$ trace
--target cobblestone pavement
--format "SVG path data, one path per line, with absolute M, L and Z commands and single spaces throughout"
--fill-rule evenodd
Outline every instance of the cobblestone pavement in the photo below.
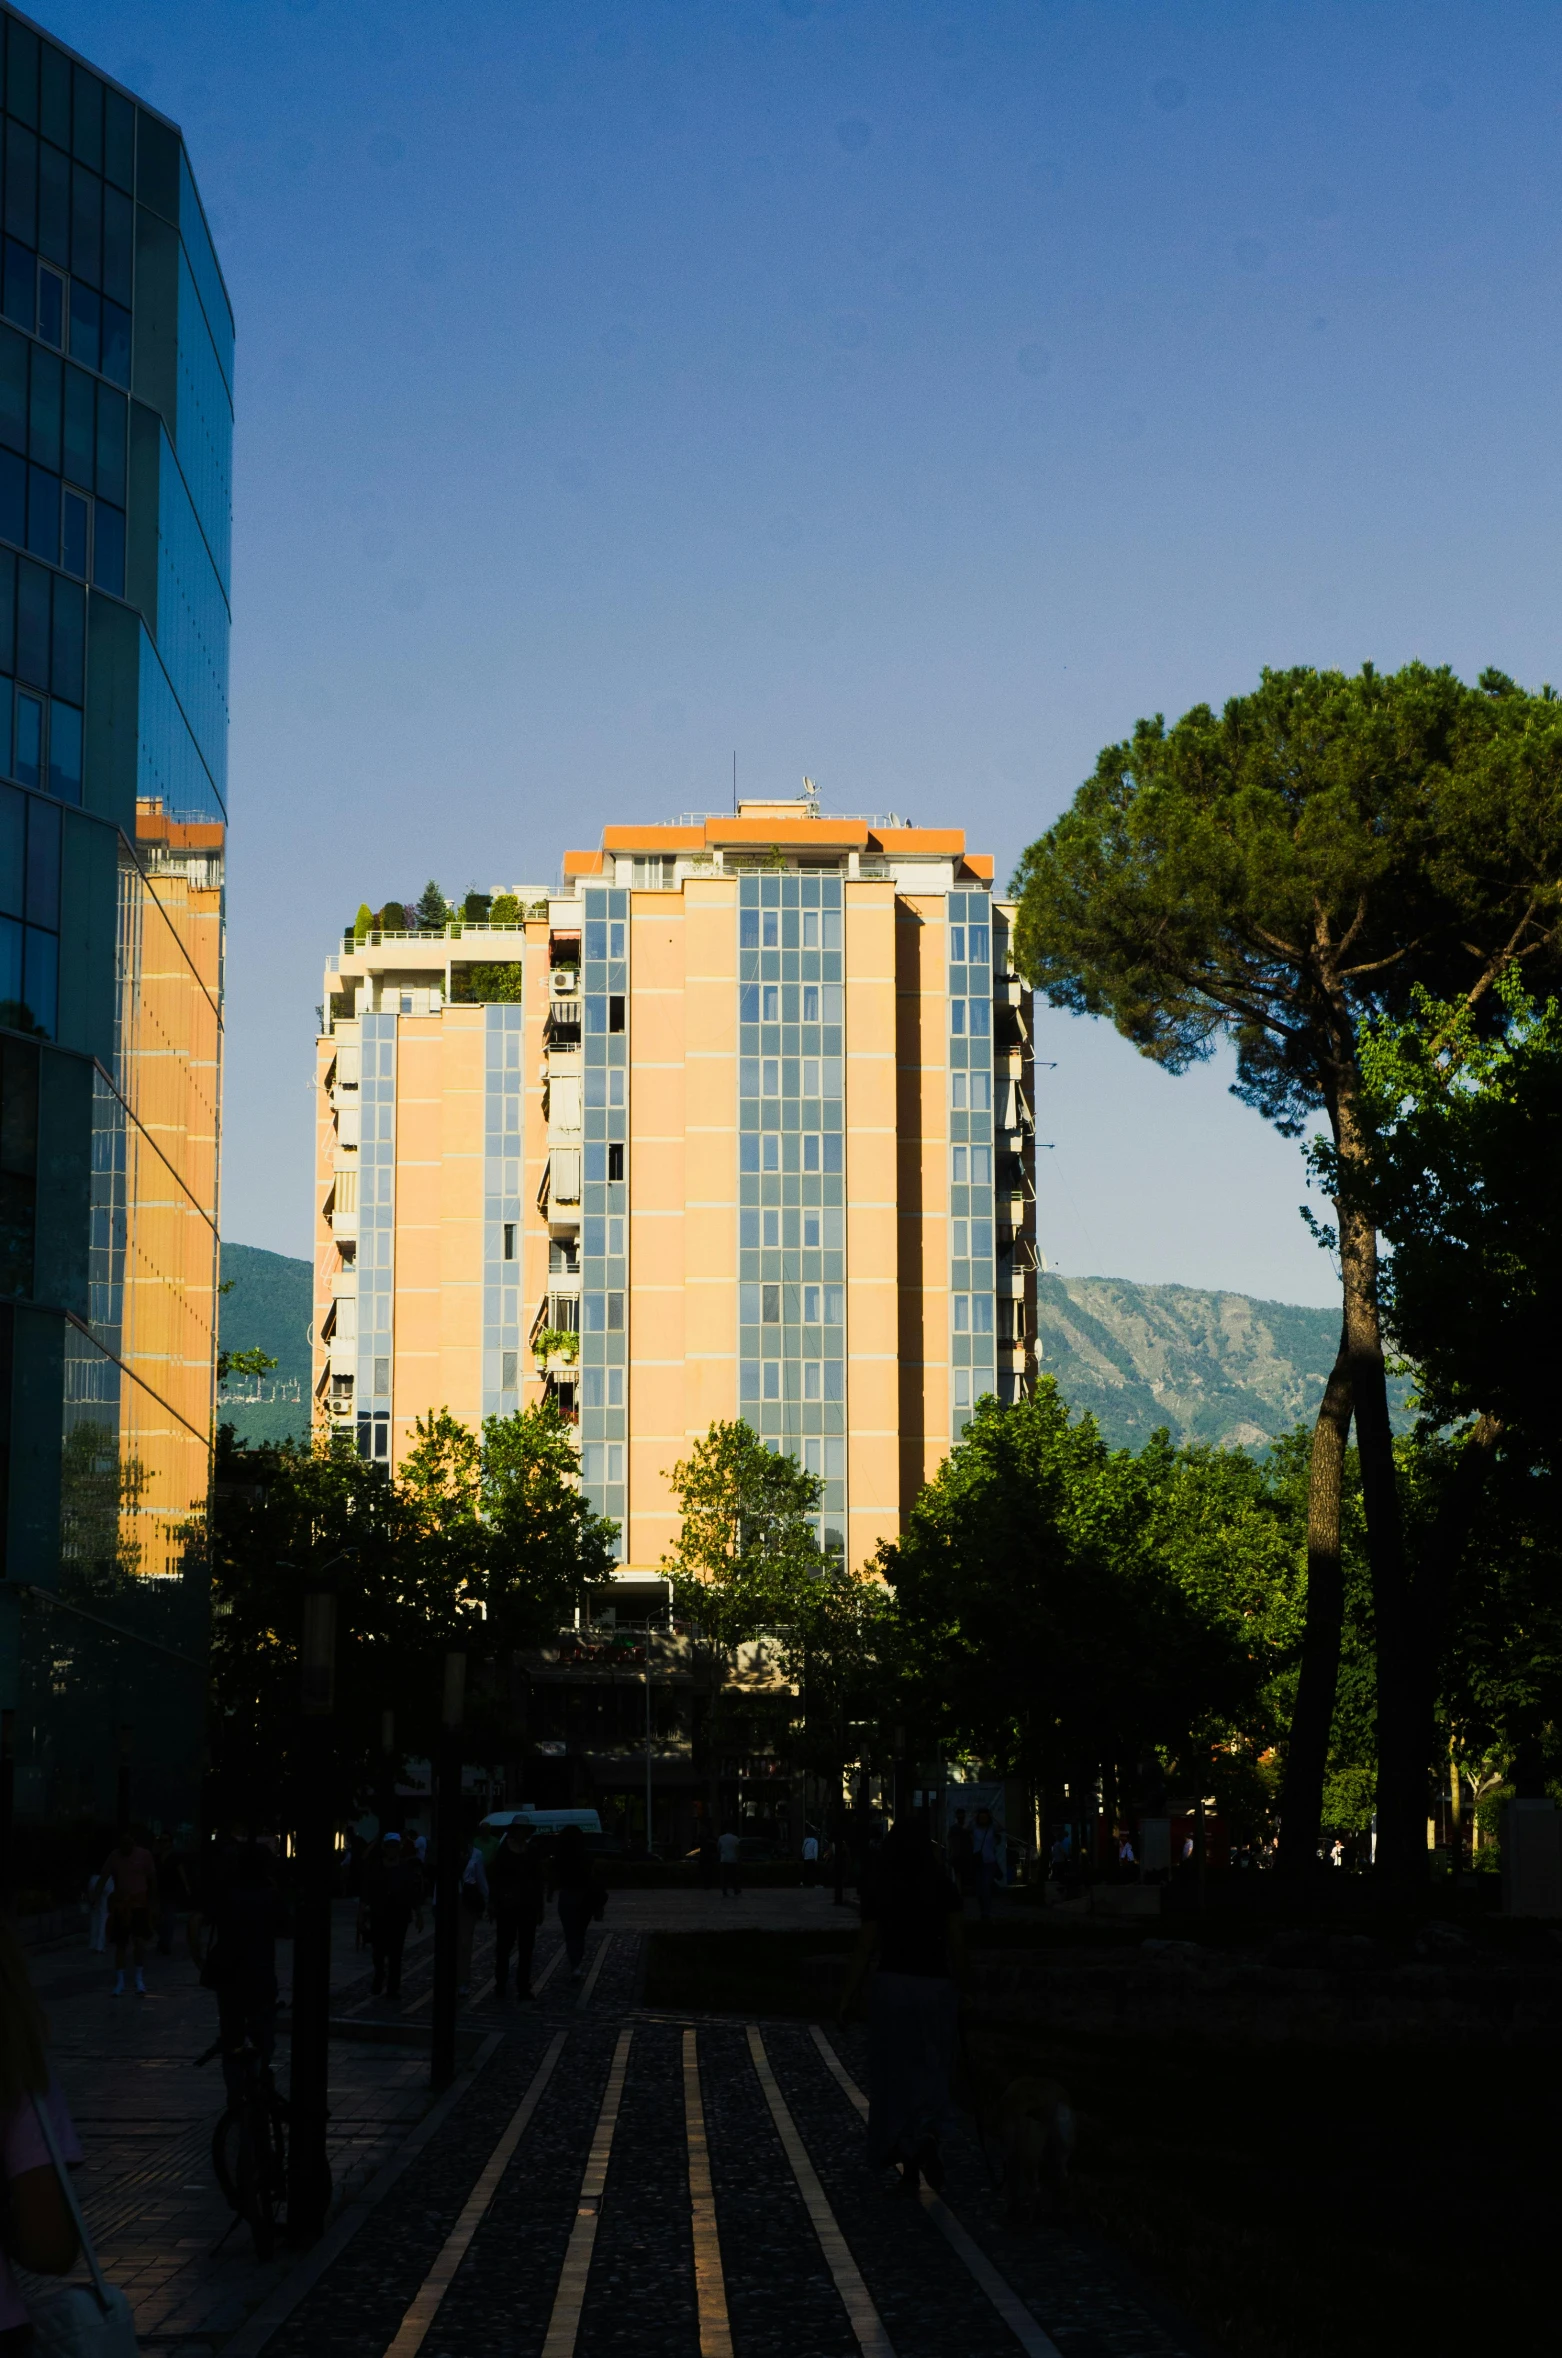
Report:
M 311 2264 L 290 2254 L 260 2269 L 238 2230 L 212 2254 L 227 2214 L 211 2182 L 207 2147 L 222 2091 L 189 2063 L 210 2036 L 210 2005 L 187 1966 L 161 1963 L 142 2006 L 105 1996 L 106 1976 L 78 1950 L 37 1959 L 35 1976 L 54 2020 L 56 2057 L 88 2151 L 83 2180 L 110 2274 L 131 2293 L 144 2349 L 200 2358 L 231 2343 L 249 2358 L 567 2358 L 963 2358 L 1194 2358 L 1194 2338 L 1158 2314 L 1118 2261 L 1066 2225 L 1010 2232 L 971 2136 L 954 2137 L 945 2205 L 907 2202 L 866 2168 L 861 2107 L 866 2062 L 861 2032 L 652 2014 L 637 2002 L 644 1933 L 615 1916 L 592 1933 L 582 1982 L 570 1979 L 551 1925 L 538 1940 L 535 2004 L 499 2004 L 483 1992 L 491 1954 L 481 1933 L 462 2025 L 478 2058 L 419 2151 Z M 409 2042 L 425 2033 L 432 1944 L 411 1946 L 399 2001 L 375 2000 L 345 1912 L 338 1924 L 334 2014 L 376 2035 L 332 2044 L 332 2165 L 347 2196 L 360 2192 L 427 2113 L 427 2048 L 384 2040 L 399 2021 Z M 637 1913 L 687 1924 L 692 1910 L 647 1896 Z

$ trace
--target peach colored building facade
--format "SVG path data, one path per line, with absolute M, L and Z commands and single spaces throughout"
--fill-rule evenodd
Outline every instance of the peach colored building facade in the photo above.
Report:
M 566 854 L 562 891 L 525 890 L 517 925 L 348 940 L 328 966 L 318 1069 L 316 1413 L 351 1425 L 366 1456 L 399 1462 L 419 1416 L 444 1406 L 472 1425 L 552 1392 L 579 1429 L 582 1483 L 595 1506 L 619 1522 L 624 1573 L 653 1574 L 677 1531 L 666 1471 L 715 1420 L 739 1415 L 822 1477 L 821 1541 L 860 1565 L 890 1536 L 985 1392 L 1013 1399 L 1034 1381 L 1036 1273 L 1032 1047 L 1009 955 L 1010 908 L 992 897 L 992 860 L 966 850 L 962 831 L 823 815 L 808 801 L 756 804 L 675 826 L 609 827 L 597 852 Z

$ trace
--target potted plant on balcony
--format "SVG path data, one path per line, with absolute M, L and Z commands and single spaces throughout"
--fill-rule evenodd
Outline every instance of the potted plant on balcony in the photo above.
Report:
M 541 1329 L 534 1338 L 532 1348 L 540 1373 L 545 1373 L 550 1361 L 556 1358 L 568 1365 L 573 1365 L 578 1355 L 578 1336 L 570 1330 L 549 1327 Z

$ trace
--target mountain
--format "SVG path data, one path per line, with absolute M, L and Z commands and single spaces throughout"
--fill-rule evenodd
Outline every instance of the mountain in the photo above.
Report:
M 1049 1272 L 1038 1281 L 1038 1325 L 1042 1372 L 1054 1376 L 1071 1409 L 1092 1413 L 1110 1445 L 1137 1447 L 1159 1426 L 1168 1427 L 1174 1441 L 1256 1449 L 1276 1434 L 1313 1419 L 1339 1340 L 1339 1312 L 1171 1285 L 1146 1285 L 1103 1277 L 1066 1278 Z M 1390 1379 L 1390 1404 L 1396 1431 L 1408 1425 L 1406 1381 Z
M 234 1377 L 219 1391 L 218 1418 L 233 1425 L 241 1442 L 273 1442 L 287 1437 L 308 1438 L 311 1418 L 311 1368 L 312 1276 L 309 1262 L 227 1241 L 221 1247 L 221 1277 L 228 1289 L 220 1299 L 219 1347 L 234 1352 L 259 1348 L 279 1362 L 274 1372 L 262 1378 Z
M 1111 1446 L 1139 1446 L 1159 1426 L 1169 1427 L 1174 1440 L 1259 1449 L 1272 1435 L 1312 1419 L 1337 1345 L 1338 1311 L 1257 1300 L 1244 1295 L 1099 1277 L 1068 1278 L 1048 1273 L 1038 1280 L 1038 1320 L 1043 1372 L 1055 1377 L 1072 1410 L 1091 1412 Z M 249 1443 L 307 1436 L 310 1426 L 312 1284 L 309 1262 L 238 1244 L 223 1243 L 222 1275 L 232 1289 L 221 1300 L 221 1343 L 230 1351 L 259 1347 L 280 1362 L 272 1376 L 235 1379 L 224 1388 L 218 1415 Z M 1389 1387 L 1397 1430 L 1408 1423 L 1402 1379 Z

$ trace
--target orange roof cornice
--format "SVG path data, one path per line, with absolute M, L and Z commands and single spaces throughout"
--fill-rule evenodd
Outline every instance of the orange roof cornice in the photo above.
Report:
M 720 817 L 706 820 L 704 834 L 708 845 L 747 848 L 776 846 L 788 849 L 866 850 L 870 833 L 864 821 L 822 818 L 816 820 L 790 821 L 767 818 Z
M 962 858 L 965 847 L 965 833 L 959 829 L 927 829 L 908 827 L 874 829 L 870 840 L 874 848 L 891 855 Z
M 666 825 L 640 827 L 610 826 L 603 830 L 603 851 L 609 853 L 700 851 L 706 848 L 707 836 L 703 826 L 682 827 Z
M 603 852 L 565 851 L 563 863 L 563 874 L 565 878 L 599 875 L 603 868 Z

